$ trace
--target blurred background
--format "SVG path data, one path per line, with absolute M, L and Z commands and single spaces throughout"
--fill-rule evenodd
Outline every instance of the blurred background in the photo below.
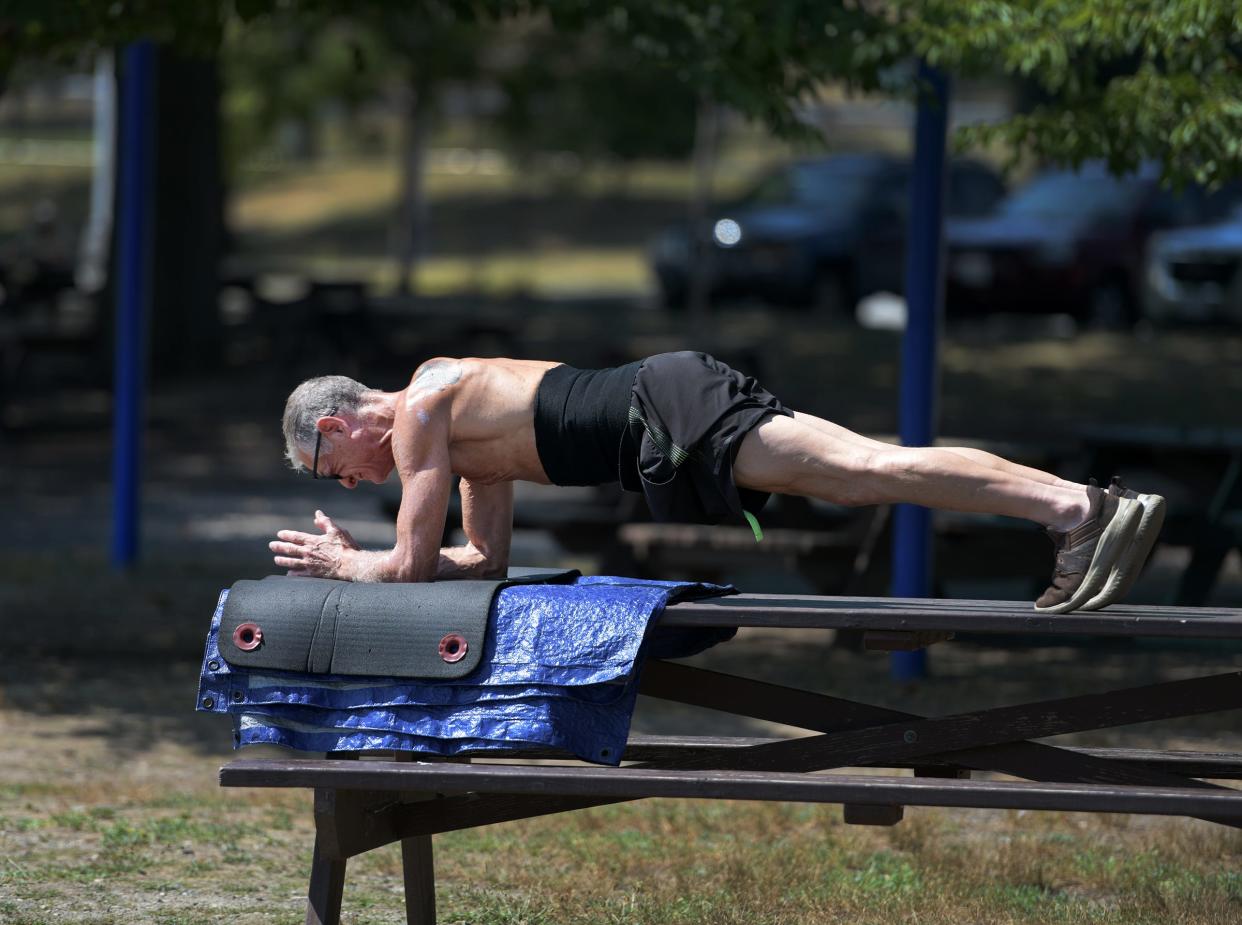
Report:
M 347 12 L 283 1 L 194 12 L 15 19 L 0 96 L 0 474 L 7 489 L 5 553 L 23 576 L 105 568 L 113 510 L 114 395 L 118 317 L 124 167 L 140 157 L 150 288 L 142 345 L 137 564 L 157 575 L 177 561 L 224 563 L 215 581 L 267 572 L 266 540 L 280 527 L 304 527 L 319 506 L 374 544 L 389 542 L 398 486 L 346 495 L 283 471 L 277 425 L 285 394 L 305 376 L 342 371 L 378 388 L 400 388 L 421 360 L 436 355 L 540 357 L 592 368 L 686 346 L 711 351 L 759 378 L 788 404 L 878 436 L 896 439 L 917 76 L 899 30 L 850 7 L 771 36 L 721 13 L 715 30 L 680 17 L 609 11 L 568 20 L 558 4 L 520 15 L 467 13 L 447 3 L 402 12 L 378 2 Z M 941 340 L 933 404 L 942 441 L 978 444 L 1074 478 L 1120 476 L 1170 497 L 1175 516 L 1138 600 L 1200 603 L 1237 594 L 1242 384 L 1242 189 L 1234 179 L 1238 139 L 1188 106 L 1211 107 L 1210 91 L 1164 113 L 1138 53 L 1079 46 L 1075 59 L 973 61 L 971 24 L 943 11 L 939 54 L 957 57 L 946 121 L 955 144 L 945 171 Z M 518 559 L 598 570 L 733 579 L 753 589 L 885 594 L 892 532 L 887 513 L 776 500 L 763 517 L 770 539 L 758 548 L 730 531 L 646 526 L 642 503 L 611 490 L 526 490 L 520 495 Z M 1046 540 L 1016 522 L 938 515 L 933 594 L 1027 597 L 1046 568 Z M 126 41 L 154 34 L 144 77 L 127 73 Z M 125 87 L 146 93 L 141 124 L 126 125 Z M 1181 88 L 1200 64 L 1168 62 L 1164 78 Z M 41 579 L 20 579 L 5 593 L 47 595 Z M 766 35 L 767 47 L 737 50 L 736 35 Z
M 0 718 L 8 751 L 0 772 L 0 876 L 0 920 L 47 922 L 43 907 L 93 922 L 96 906 L 126 910 L 117 921 L 198 921 L 231 885 L 250 836 L 310 844 L 288 815 L 247 836 L 246 806 L 215 797 L 214 769 L 229 750 L 229 729 L 192 711 L 202 641 L 220 588 L 273 571 L 266 543 L 279 528 L 308 529 L 318 507 L 372 548 L 392 544 L 399 485 L 350 491 L 288 471 L 278 424 L 286 395 L 306 376 L 345 372 L 378 389 L 400 389 L 428 356 L 513 356 L 600 367 L 674 349 L 705 349 L 758 378 L 787 404 L 881 438 L 897 440 L 920 59 L 948 78 L 948 134 L 931 375 L 920 384 L 941 443 L 977 445 L 1073 479 L 1123 477 L 1130 486 L 1167 495 L 1172 513 L 1132 602 L 1242 605 L 1242 150 L 1242 35 L 1227 5 L 1060 2 L 869 4 L 750 0 L 716 4 L 569 2 L 425 2 L 270 0 L 177 4 L 2 1 L 0 12 Z M 887 595 L 892 588 L 894 519 L 887 509 L 852 510 L 778 497 L 761 514 L 762 544 L 747 529 L 649 524 L 641 499 L 614 489 L 518 489 L 513 562 L 593 572 L 731 581 L 750 592 Z M 1234 648 L 1120 641 L 1088 650 L 967 640 L 934 650 L 930 674 L 914 692 L 893 687 L 884 657 L 857 652 L 858 638 L 750 632 L 706 657 L 707 663 L 878 703 L 942 714 L 991 702 L 1089 690 L 1100 677 L 1160 680 L 1237 666 Z M 1029 523 L 937 513 L 930 595 L 1029 600 L 1047 583 L 1052 547 Z M 1103 744 L 1228 749 L 1237 729 L 1209 716 L 1199 724 L 1105 736 Z M 704 718 L 640 709 L 637 730 L 773 734 L 767 725 L 720 729 Z M 203 828 L 228 818 L 241 834 L 150 828 L 173 811 Z M 150 282 L 139 316 L 124 312 L 133 278 Z M 157 883 L 168 883 L 168 916 L 151 911 Z M 134 527 L 132 550 L 117 555 L 118 522 Z M 135 215 L 147 224 L 145 240 L 126 237 Z M 302 858 L 283 884 L 297 896 Z

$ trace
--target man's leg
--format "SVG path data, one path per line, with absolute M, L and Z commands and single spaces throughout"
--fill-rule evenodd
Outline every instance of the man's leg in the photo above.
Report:
M 807 495 L 834 503 L 854 505 L 906 502 L 939 509 L 1020 517 L 1063 532 L 1081 524 L 1089 514 L 1089 499 L 1084 487 L 1060 483 L 1054 475 L 1008 462 L 985 452 L 895 446 L 874 441 L 813 416 L 799 415 L 793 418 L 774 415 L 744 437 L 734 465 L 734 477 L 738 486 L 779 493 Z
M 969 447 L 939 447 L 944 450 L 972 460 L 981 465 L 991 468 L 1002 469 L 1041 483 L 1085 491 L 1085 485 L 1060 478 L 1049 472 L 1015 463 L 983 450 Z M 897 447 L 864 436 L 832 422 L 801 412 L 794 412 L 795 419 L 821 431 L 844 440 L 877 449 L 889 449 Z
M 1124 492 L 1125 498 L 1138 500 L 1142 506 L 1141 518 L 1134 542 L 1126 550 L 1114 568 L 1100 596 L 1081 605 L 1083 609 L 1097 609 L 1106 600 L 1122 600 L 1138 577 L 1156 542 L 1165 517 L 1165 500 L 1160 495 Z M 990 468 L 1006 470 L 1041 483 L 1086 491 L 1085 485 L 1060 478 L 1048 472 L 1014 463 L 986 451 L 964 447 L 941 447 L 946 451 L 958 454 Z M 795 412 L 795 419 L 830 435 L 872 449 L 886 449 L 892 446 L 855 433 L 839 425 L 808 414 Z
M 1040 612 L 1061 613 L 1083 606 L 1098 608 L 1118 598 L 1118 565 L 1127 554 L 1144 509 L 1140 502 L 1111 495 L 1095 487 L 1054 484 L 1046 473 L 1021 467 L 986 453 L 988 466 L 971 457 L 940 448 L 905 448 L 874 442 L 816 418 L 818 427 L 803 417 L 772 416 L 744 436 L 732 471 L 737 486 L 770 492 L 806 495 L 841 504 L 912 503 L 939 509 L 1011 516 L 1030 520 L 1052 529 L 1057 555 L 1051 584 L 1034 605 Z

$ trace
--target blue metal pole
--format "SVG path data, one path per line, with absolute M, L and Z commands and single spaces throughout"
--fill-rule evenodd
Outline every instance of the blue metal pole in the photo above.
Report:
M 935 439 L 938 387 L 938 346 L 943 300 L 943 219 L 946 176 L 946 146 L 949 85 L 946 75 L 922 63 L 919 68 L 920 94 L 916 119 L 906 266 L 907 322 L 903 338 L 899 417 L 900 438 L 905 446 L 929 446 Z M 928 597 L 931 592 L 933 539 L 929 509 L 904 503 L 895 507 L 892 594 L 899 597 Z M 926 675 L 926 650 L 893 653 L 890 670 L 896 680 L 913 680 Z
M 114 568 L 129 568 L 137 561 L 140 545 L 141 464 L 143 435 L 143 401 L 146 375 L 147 317 L 151 295 L 150 222 L 153 126 L 152 121 L 155 51 L 151 41 L 140 41 L 126 47 L 123 57 L 118 212 L 114 374 L 113 510 L 111 557 Z

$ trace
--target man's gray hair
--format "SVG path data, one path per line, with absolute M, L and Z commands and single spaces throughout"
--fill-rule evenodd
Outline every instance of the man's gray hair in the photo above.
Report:
M 356 415 L 363 402 L 363 396 L 372 390 L 351 378 L 337 375 L 316 377 L 305 381 L 292 392 L 287 401 L 283 418 L 283 431 L 286 443 L 286 457 L 295 471 L 306 468 L 298 456 L 298 452 L 310 453 L 315 440 L 319 418 L 342 413 Z

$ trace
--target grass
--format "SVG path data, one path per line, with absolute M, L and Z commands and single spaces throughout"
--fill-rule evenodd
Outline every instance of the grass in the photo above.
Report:
M 413 277 L 414 290 L 430 296 L 466 295 L 491 297 L 521 294 L 542 298 L 556 298 L 571 295 L 642 297 L 653 292 L 654 284 L 642 247 L 590 248 L 549 248 L 533 253 L 511 250 L 476 256 L 427 257 L 421 261 Z M 387 257 L 319 254 L 280 255 L 259 264 L 269 271 L 277 268 L 323 280 L 361 280 L 375 292 L 389 292 L 395 288 L 397 274 L 394 262 Z
M 476 925 L 585 925 L 591 923 L 766 925 L 780 923 L 1068 923 L 1233 923 L 1242 915 L 1242 834 L 1202 823 L 1064 814 L 914 810 L 894 828 L 846 827 L 836 806 L 703 802 L 675 800 L 619 805 L 436 837 L 440 921 Z M 306 795 L 277 791 L 218 793 L 204 781 L 183 794 L 186 808 L 168 813 L 157 801 L 65 806 L 80 796 L 70 787 L 7 805 L 0 829 L 0 913 L 6 923 L 43 922 L 41 910 L 56 909 L 59 922 L 174 922 L 213 920 L 265 923 L 290 920 L 300 913 L 312 835 Z M 358 924 L 400 921 L 402 900 L 400 851 L 391 846 L 350 861 L 345 898 L 346 922 Z

